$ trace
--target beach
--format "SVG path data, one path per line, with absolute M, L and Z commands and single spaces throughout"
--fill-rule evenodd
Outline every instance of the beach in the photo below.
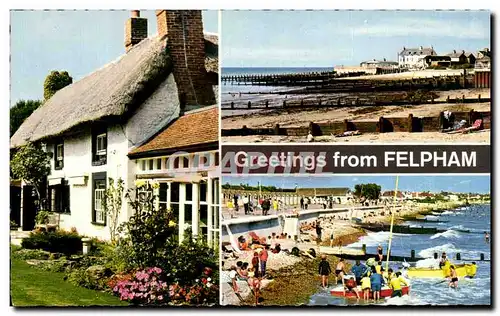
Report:
M 272 280 L 263 280 L 262 293 L 263 300 L 262 305 L 289 305 L 306 304 L 310 296 L 317 291 L 320 283 L 316 273 L 318 258 L 312 259 L 306 256 L 298 257 L 281 252 L 277 254 L 269 253 L 267 269 Z M 344 215 L 337 214 L 335 219 L 329 218 L 322 220 L 323 234 L 322 248 L 331 246 L 329 236 L 333 233 L 334 238 L 332 252 L 336 251 L 339 246 L 345 247 L 359 241 L 361 237 L 366 236 L 367 232 L 347 220 L 347 211 Z M 435 203 L 407 203 L 399 205 L 399 211 L 395 217 L 395 224 L 399 223 L 418 214 L 434 211 L 454 209 L 461 206 L 465 202 L 439 202 Z M 221 281 L 222 301 L 222 305 L 254 305 L 248 285 L 243 284 L 243 288 L 248 288 L 242 294 L 243 302 L 235 295 L 226 278 L 226 282 Z M 281 245 L 282 249 L 290 249 L 295 246 L 302 250 L 312 249 L 320 249 L 314 239 L 316 235 L 314 230 L 310 229 L 301 234 L 300 239 L 307 240 L 297 244 L 292 240 L 277 240 Z M 390 223 L 391 217 L 387 211 L 393 209 L 389 208 L 365 212 L 364 223 Z M 245 251 L 237 258 L 228 258 L 223 261 L 222 274 L 228 274 L 227 270 L 238 261 L 250 261 L 253 251 Z M 333 255 L 327 255 L 331 265 L 336 264 L 338 258 Z M 299 275 L 290 276 L 289 271 L 301 271 Z M 298 287 L 296 282 L 297 278 L 303 284 Z M 315 253 L 319 254 L 319 250 Z

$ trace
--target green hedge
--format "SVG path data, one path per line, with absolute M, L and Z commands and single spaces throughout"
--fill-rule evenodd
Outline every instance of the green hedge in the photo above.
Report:
M 66 255 L 75 254 L 82 251 L 82 244 L 81 237 L 76 233 L 61 231 L 54 232 L 40 232 L 30 233 L 30 236 L 22 240 L 21 246 L 26 249 L 40 249 L 51 252 L 56 252 L 66 254 Z

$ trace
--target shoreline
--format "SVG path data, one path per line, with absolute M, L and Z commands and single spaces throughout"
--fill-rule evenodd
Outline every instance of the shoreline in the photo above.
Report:
M 269 269 L 269 275 L 273 277 L 273 281 L 265 283 L 261 290 L 261 297 L 264 299 L 260 305 L 267 306 L 294 306 L 307 304 L 310 297 L 320 289 L 320 281 L 316 272 L 319 259 L 319 255 L 314 259 L 302 257 L 296 262 L 276 270 Z M 465 201 L 451 201 L 447 202 L 427 203 L 418 203 L 409 209 L 403 209 L 395 216 L 394 225 L 408 220 L 403 217 L 416 216 L 423 213 L 442 210 L 455 210 L 466 205 Z M 342 233 L 335 235 L 334 242 L 335 247 L 340 244 L 345 246 L 358 241 L 361 236 L 367 235 L 366 231 L 360 228 L 356 228 L 346 233 Z M 387 224 L 392 220 L 389 214 L 372 217 L 368 217 L 371 222 Z M 247 295 L 242 301 L 237 304 L 224 304 L 227 305 L 237 305 L 254 306 L 253 295 Z M 339 258 L 333 255 L 328 255 L 327 258 L 333 270 Z M 321 246 L 330 246 L 330 240 L 329 238 L 322 241 Z M 299 271 L 299 274 L 289 274 L 293 271 Z M 470 205 L 479 204 L 485 204 L 471 202 Z M 329 281 L 331 285 L 332 275 L 330 275 Z M 221 291 L 223 291 L 224 284 L 221 284 Z M 347 263 L 347 266 L 350 270 L 350 264 Z

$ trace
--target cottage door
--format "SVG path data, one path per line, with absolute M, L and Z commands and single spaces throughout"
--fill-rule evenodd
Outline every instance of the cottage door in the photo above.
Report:
M 22 189 L 23 202 L 22 203 L 22 230 L 26 231 L 30 231 L 34 229 L 35 225 L 36 207 L 36 193 L 33 186 L 24 186 Z

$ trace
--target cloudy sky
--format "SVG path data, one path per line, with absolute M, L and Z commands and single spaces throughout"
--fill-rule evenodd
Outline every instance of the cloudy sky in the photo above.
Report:
M 224 67 L 329 67 L 339 65 L 355 65 L 365 60 L 380 59 L 396 60 L 397 54 L 403 47 L 433 46 L 438 53 L 445 54 L 455 49 L 475 52 L 479 49 L 490 46 L 490 13 L 486 11 L 222 11 L 222 62 Z
M 367 183 L 376 183 L 382 186 L 382 190 L 394 190 L 396 176 L 342 176 L 337 176 L 267 176 L 263 177 L 255 176 L 223 176 L 222 183 L 238 184 L 242 183 L 246 184 L 255 185 L 260 181 L 262 185 L 273 185 L 280 188 L 309 187 L 346 187 L 353 189 L 356 184 Z M 449 176 L 443 175 L 435 176 L 423 175 L 421 176 L 399 176 L 398 190 L 407 191 L 420 191 L 442 192 L 440 191 L 486 193 L 490 192 L 490 176 Z
M 75 81 L 107 64 L 125 53 L 124 42 L 124 34 L 125 22 L 130 16 L 130 11 L 120 10 L 81 11 L 68 10 L 64 11 L 11 11 L 11 106 L 21 99 L 43 99 L 43 82 L 51 70 L 67 70 Z M 208 32 L 218 32 L 218 11 L 203 11 L 204 30 Z M 141 17 L 148 18 L 148 31 L 149 35 L 157 34 L 156 18 L 154 10 L 142 10 Z

